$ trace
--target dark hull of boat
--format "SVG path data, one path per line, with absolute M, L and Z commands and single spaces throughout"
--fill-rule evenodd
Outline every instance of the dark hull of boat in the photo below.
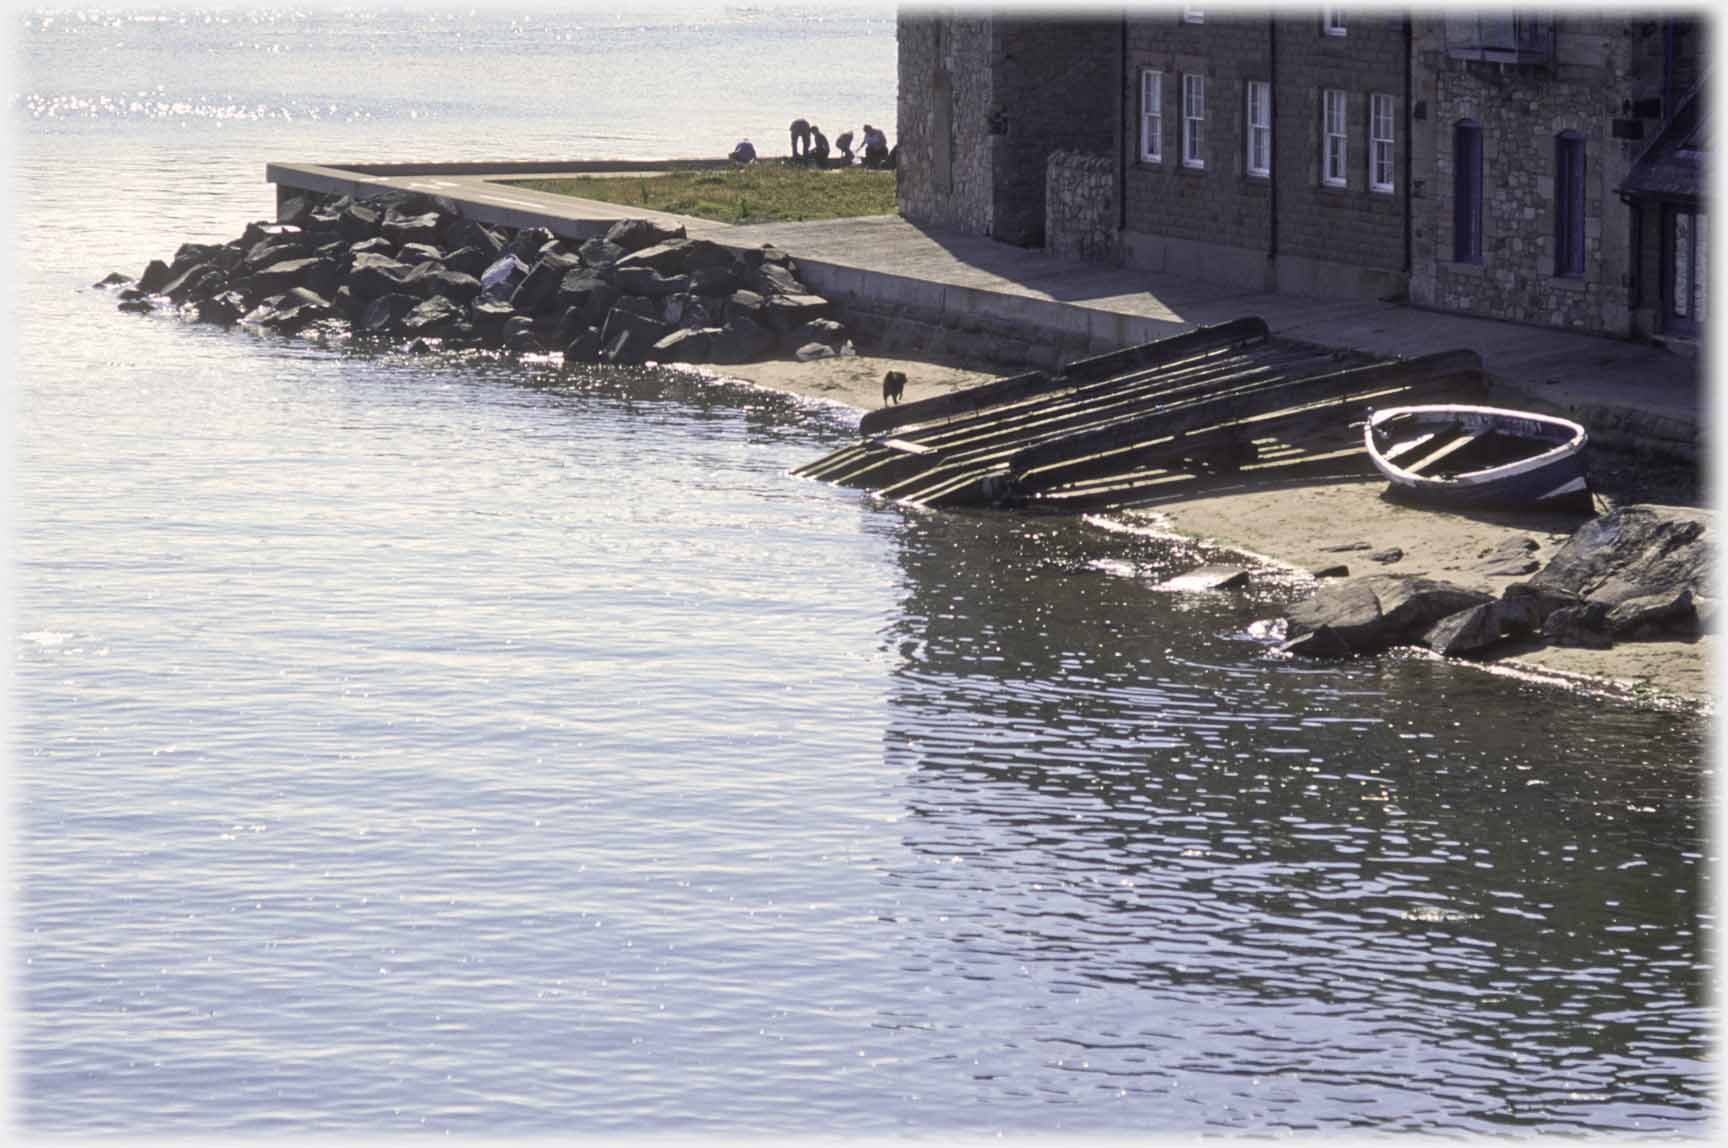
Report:
M 1372 415 L 1363 435 L 1372 462 L 1391 485 L 1389 493 L 1409 502 L 1451 508 L 1535 508 L 1589 512 L 1593 507 L 1585 460 L 1586 435 L 1582 427 L 1568 420 L 1525 412 L 1466 406 L 1436 406 L 1385 410 Z M 1515 443 L 1515 456 L 1508 461 L 1448 475 L 1412 474 L 1427 459 L 1409 460 L 1422 452 L 1411 448 L 1417 443 L 1443 447 L 1433 455 L 1446 455 L 1444 433 L 1434 432 L 1429 443 L 1418 432 L 1439 426 L 1460 436 L 1455 442 L 1490 437 Z M 1402 449 L 1408 457 L 1394 457 Z

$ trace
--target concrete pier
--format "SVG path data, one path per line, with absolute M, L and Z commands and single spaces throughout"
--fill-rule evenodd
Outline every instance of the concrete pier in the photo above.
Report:
M 1320 299 L 1212 283 L 1181 276 L 1067 260 L 985 239 L 921 229 L 896 216 L 739 226 L 513 187 L 506 181 L 608 172 L 644 174 L 680 168 L 726 166 L 723 160 L 686 159 L 651 162 L 321 165 L 271 163 L 265 175 L 282 196 L 298 189 L 366 195 L 402 189 L 449 198 L 480 222 L 513 227 L 541 226 L 575 240 L 603 233 L 620 218 L 647 218 L 686 229 L 689 235 L 745 249 L 770 242 L 797 259 L 803 280 L 844 309 L 851 321 L 888 351 L 923 352 L 1038 366 L 1152 340 L 1245 316 L 1260 316 L 1275 336 L 1389 356 L 1414 356 L 1461 347 L 1478 351 L 1502 405 L 1537 400 L 1579 419 L 1602 444 L 1701 460 L 1710 440 L 1700 361 L 1664 347 L 1411 307 L 1402 303 Z

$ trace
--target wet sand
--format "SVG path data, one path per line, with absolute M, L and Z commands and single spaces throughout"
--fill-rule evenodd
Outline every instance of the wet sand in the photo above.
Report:
M 1262 560 L 1306 570 L 1344 564 L 1352 577 L 1369 573 L 1419 573 L 1496 593 L 1519 576 L 1491 576 L 1481 569 L 1489 552 L 1509 540 L 1531 538 L 1537 545 L 1531 556 L 1545 563 L 1582 520 L 1575 516 L 1532 514 L 1465 515 L 1399 505 L 1383 498 L 1384 482 L 1367 478 L 1355 481 L 1299 485 L 1199 496 L 1151 510 L 1125 512 L 1153 526 L 1211 541 Z M 1714 657 L 1714 636 L 1694 641 L 1623 642 L 1605 650 L 1564 647 L 1508 647 L 1482 664 L 1515 672 L 1582 679 L 1615 692 L 1665 695 L 1708 703 L 1712 685 L 1708 664 Z M 808 363 L 777 361 L 720 368 L 727 375 L 770 389 L 847 404 L 863 411 L 881 406 L 881 378 L 886 371 L 899 368 L 909 376 L 904 400 L 921 399 L 1001 377 L 997 372 L 871 356 L 848 356 Z M 1395 563 L 1370 560 L 1369 553 L 1395 548 L 1404 553 Z M 1663 501 L 1634 493 L 1618 501 Z M 1340 549 L 1362 543 L 1368 548 Z

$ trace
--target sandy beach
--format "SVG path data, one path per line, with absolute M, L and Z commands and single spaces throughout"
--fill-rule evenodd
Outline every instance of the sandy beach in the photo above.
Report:
M 1508 540 L 1528 539 L 1537 544 L 1531 556 L 1545 563 L 1578 525 L 1577 517 L 1518 513 L 1465 515 L 1399 505 L 1383 498 L 1384 483 L 1372 477 L 1357 481 L 1304 485 L 1207 495 L 1127 514 L 1178 534 L 1209 540 L 1259 561 L 1308 571 L 1343 564 L 1352 576 L 1369 573 L 1421 574 L 1496 593 L 1514 578 L 1483 573 L 1486 555 Z M 1695 641 L 1621 642 L 1608 649 L 1510 645 L 1482 663 L 1485 667 L 1560 679 L 1625 693 L 1709 703 L 1714 635 Z M 881 376 L 893 368 L 907 373 L 906 402 L 989 381 L 1001 373 L 958 365 L 869 356 L 847 356 L 813 362 L 773 361 L 722 368 L 724 375 L 770 389 L 843 403 L 863 411 L 881 406 Z M 1664 498 L 1633 489 L 1608 493 L 1609 504 L 1638 501 L 1661 502 Z M 1393 549 L 1403 551 L 1398 561 L 1381 563 L 1366 556 Z

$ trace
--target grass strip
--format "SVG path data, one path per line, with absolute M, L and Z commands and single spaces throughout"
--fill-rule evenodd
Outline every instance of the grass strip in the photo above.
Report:
M 894 214 L 896 210 L 896 172 L 858 167 L 818 169 L 790 163 L 769 161 L 742 166 L 642 175 L 600 175 L 565 178 L 507 181 L 514 186 L 736 224 L 818 220 Z

